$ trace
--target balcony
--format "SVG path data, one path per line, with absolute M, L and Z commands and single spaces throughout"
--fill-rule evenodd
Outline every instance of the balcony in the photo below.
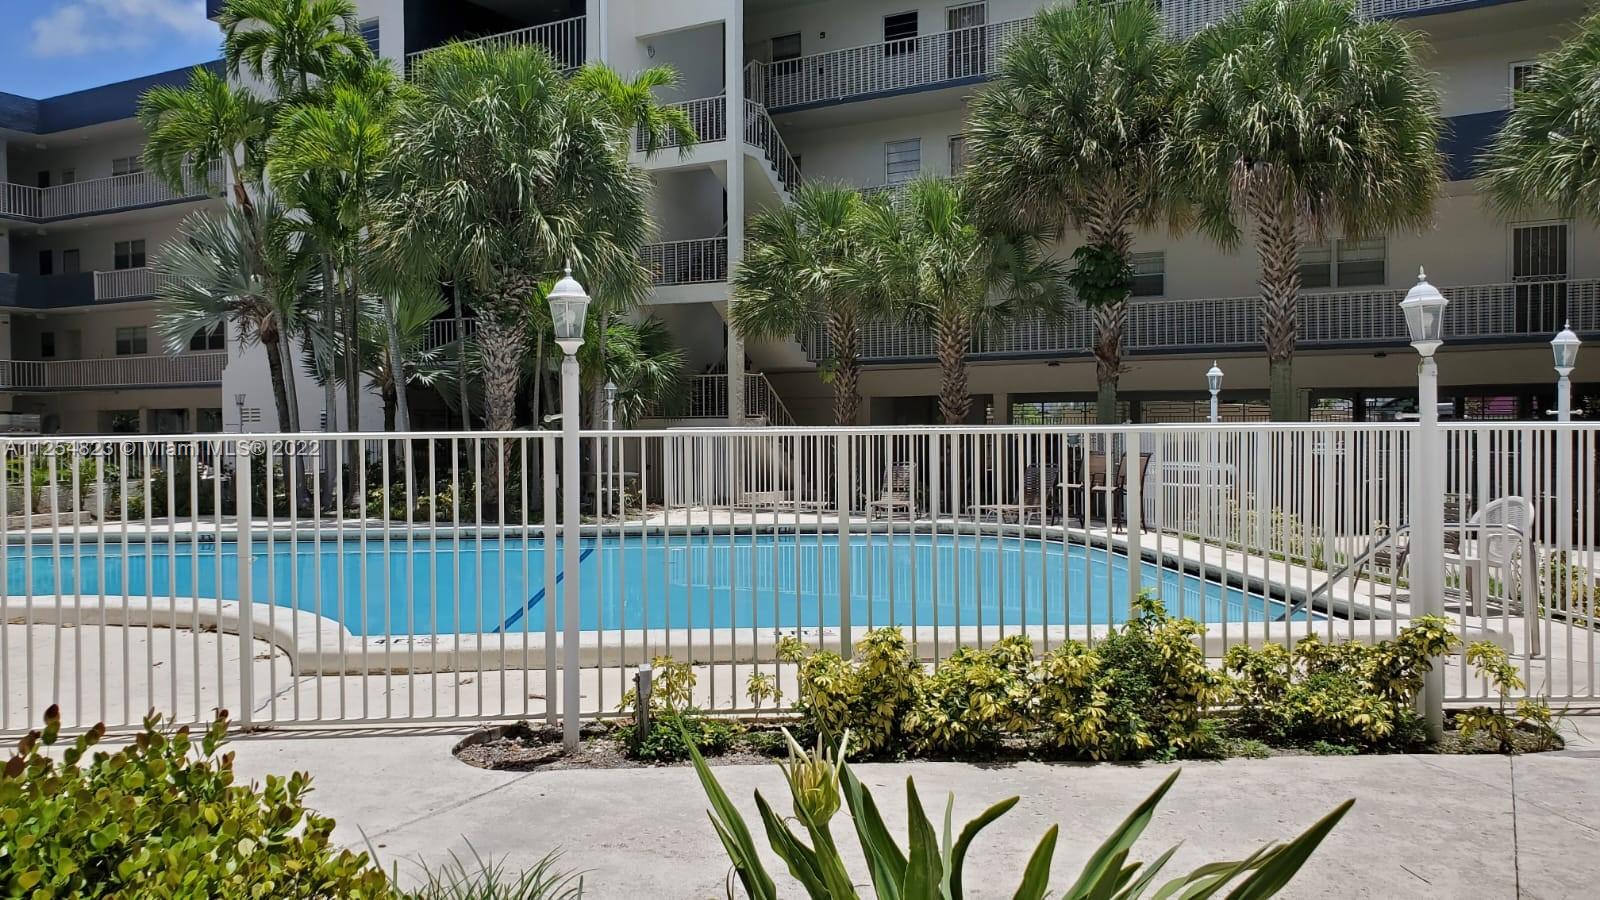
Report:
M 94 299 L 94 273 L 83 272 L 42 276 L 34 275 L 0 274 L 0 307 L 6 307 L 39 310 L 61 309 L 91 304 Z
M 728 392 L 729 376 L 725 374 L 701 374 L 688 376 L 682 383 L 683 391 L 678 402 L 670 406 L 649 409 L 644 418 L 673 419 L 724 419 L 728 417 L 729 401 Z M 747 418 L 758 418 L 773 426 L 793 426 L 795 420 L 765 375 L 761 373 L 745 373 L 745 409 Z
M 1450 301 L 1445 320 L 1446 341 L 1462 343 L 1519 343 L 1547 341 L 1568 319 L 1578 333 L 1600 332 L 1600 280 L 1561 280 L 1442 287 Z M 1178 354 L 1261 348 L 1260 300 L 1253 297 L 1134 301 L 1130 308 L 1124 348 L 1134 354 Z M 1300 296 L 1298 346 L 1307 349 L 1376 346 L 1403 346 L 1410 340 L 1399 306 L 1404 290 L 1306 292 Z M 1076 307 L 1060 320 L 1032 317 L 1016 320 L 1000 330 L 973 339 L 972 357 L 996 359 L 1087 355 L 1095 334 L 1092 314 Z M 860 344 L 863 362 L 898 362 L 935 359 L 935 340 L 926 329 L 897 322 L 882 322 L 864 326 Z M 812 361 L 826 358 L 831 351 L 825 332 L 820 328 L 799 337 Z
M 1244 0 L 1165 0 L 1161 4 L 1169 31 L 1176 36 L 1186 37 L 1206 26 L 1227 17 L 1242 7 Z M 1515 0 L 1359 0 L 1360 14 L 1370 18 L 1402 18 L 1519 1 Z
M 95 271 L 94 276 L 94 287 L 93 300 L 98 301 L 116 301 L 148 298 L 156 295 L 160 288 L 171 280 L 148 267 L 141 267 L 112 271 Z
M 118 389 L 152 387 L 189 387 L 219 385 L 228 360 L 227 352 L 214 352 L 53 361 L 0 360 L 0 390 L 19 392 L 49 392 L 94 389 Z
M 674 241 L 647 245 L 643 252 L 644 262 L 651 271 L 653 284 L 660 286 L 725 282 L 728 278 L 728 250 L 726 237 Z
M 727 101 L 725 95 L 673 103 L 667 106 L 685 111 L 699 143 L 722 141 L 727 138 L 726 111 Z M 641 153 L 645 150 L 644 133 L 635 129 L 634 150 Z M 678 147 L 674 134 L 669 136 L 662 148 L 667 149 Z
M 217 161 L 203 169 L 190 169 L 181 190 L 176 191 L 154 173 L 138 172 L 41 188 L 0 182 L 0 217 L 39 223 L 202 199 L 218 196 L 226 175 L 224 163 Z
M 578 16 L 568 19 L 460 41 L 463 44 L 497 48 L 536 46 L 545 49 L 562 69 L 577 68 L 585 62 L 587 53 L 586 16 Z M 411 73 L 420 59 L 437 47 L 408 54 L 406 58 L 406 72 Z

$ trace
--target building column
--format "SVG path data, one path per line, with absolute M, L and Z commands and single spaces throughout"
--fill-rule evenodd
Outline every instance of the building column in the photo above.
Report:
M 609 12 L 609 3 L 605 0 L 587 0 L 585 11 L 586 19 L 585 26 L 586 60 L 604 62 L 610 55 L 606 46 L 607 24 L 606 18 Z
M 10 262 L 10 241 L 9 230 L 4 224 L 0 224 L 0 273 L 7 273 L 11 271 Z M 0 190 L 8 180 L 7 142 L 4 138 L 0 136 Z
M 1003 425 L 1010 424 L 1010 394 L 1003 392 L 996 392 L 991 395 L 992 417 L 992 423 L 996 425 Z
M 743 0 L 731 0 L 724 26 L 726 118 L 728 124 L 726 188 L 728 269 L 730 279 L 743 254 L 745 229 L 744 107 L 743 54 Z M 731 423 L 742 424 L 746 419 L 744 342 L 732 325 L 733 298 L 729 292 L 726 317 L 729 323 L 727 334 L 728 415 Z

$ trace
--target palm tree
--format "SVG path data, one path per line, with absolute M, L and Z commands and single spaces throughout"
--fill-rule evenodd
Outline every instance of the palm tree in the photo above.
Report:
M 1541 60 L 1523 89 L 1518 91 L 1510 114 L 1480 163 L 1488 199 L 1500 213 L 1508 216 L 1539 207 L 1561 216 L 1595 220 L 1600 210 L 1600 120 L 1594 113 L 1600 92 L 1594 76 L 1600 69 L 1600 13 L 1587 17 L 1569 40 Z
M 308 99 L 315 82 L 344 71 L 351 62 L 371 56 L 370 48 L 359 32 L 356 5 L 350 0 L 226 0 L 218 19 L 224 34 L 223 56 L 228 74 L 235 78 L 245 71 L 273 88 L 279 101 L 299 102 Z
M 788 338 L 820 326 L 825 329 L 831 349 L 827 364 L 834 391 L 834 421 L 841 426 L 855 425 L 859 404 L 859 327 L 876 315 L 860 286 L 865 279 L 852 276 L 850 267 L 864 264 L 860 251 L 863 201 L 854 189 L 806 183 L 797 193 L 792 203 L 758 214 L 748 226 L 745 253 L 731 279 L 730 321 L 744 338 Z
M 592 292 L 628 306 L 646 296 L 651 281 L 639 255 L 651 228 L 646 206 L 648 180 L 627 158 L 625 133 L 609 110 L 599 108 L 588 94 L 573 87 L 546 53 L 534 48 L 493 49 L 457 43 L 426 55 L 415 70 L 416 97 L 399 111 L 392 155 L 397 175 L 383 209 L 379 237 L 388 256 L 417 277 L 452 283 L 456 292 L 465 291 L 478 316 L 477 344 L 481 362 L 487 427 L 496 430 L 514 428 L 517 388 L 532 334 L 529 312 L 541 282 L 568 264 Z
M 1163 34 L 1161 12 L 1146 0 L 1109 5 L 1081 3 L 1041 11 L 1034 30 L 1012 43 L 992 84 L 976 98 L 968 126 L 972 171 L 983 174 L 973 182 L 979 204 L 993 221 L 1024 232 L 1073 226 L 1083 231 L 1088 249 L 1076 255 L 1079 299 L 1093 310 L 1097 333 L 1093 351 L 1097 361 L 1098 417 L 1102 423 L 1116 422 L 1116 398 L 1131 282 L 1130 263 L 1134 229 L 1151 225 L 1161 217 L 1170 194 L 1161 149 L 1172 125 L 1171 100 L 1182 50 Z
M 259 342 L 266 352 L 280 429 L 300 430 L 290 339 L 298 330 L 303 299 L 314 287 L 316 255 L 302 239 L 284 206 L 270 194 L 260 198 L 253 216 L 237 205 L 220 214 L 202 211 L 185 219 L 154 261 L 155 270 L 164 277 L 156 297 L 160 305 L 157 326 L 171 352 L 182 352 L 196 333 L 226 326 L 235 330 L 244 346 Z
M 373 219 L 381 182 L 386 176 L 393 115 L 403 88 L 386 64 L 374 63 L 352 73 L 357 80 L 331 82 L 302 102 L 285 106 L 269 147 L 267 173 L 286 198 L 304 210 L 309 232 L 325 250 L 323 340 L 331 349 L 336 329 L 349 334 L 360 332 L 362 251 L 365 231 Z M 345 339 L 342 370 L 346 393 L 346 420 L 352 428 L 359 427 L 360 367 L 358 343 Z M 392 353 L 399 353 L 399 339 L 388 304 L 380 304 Z M 331 427 L 334 407 L 334 378 L 324 381 Z M 335 299 L 341 288 L 344 296 L 342 307 Z
M 686 352 L 676 345 L 667 326 L 655 317 L 633 322 L 613 315 L 601 316 L 604 327 L 592 315 L 591 324 L 596 335 L 605 337 L 604 350 L 600 341 L 586 341 L 579 353 L 584 388 L 603 391 L 607 382 L 616 387 L 616 425 L 626 428 L 653 409 L 671 406 L 681 395 L 683 370 L 687 360 Z
M 156 86 L 140 97 L 137 116 L 148 137 L 142 155 L 145 167 L 179 191 L 186 190 L 188 171 L 204 171 L 212 161 L 226 159 L 235 204 L 250 214 L 254 205 L 247 185 L 260 181 L 263 148 L 272 114 L 271 106 L 245 88 L 231 85 L 228 80 L 203 67 L 194 68 L 186 87 Z
M 431 324 L 448 306 L 436 290 L 399 288 L 371 302 L 390 311 L 386 314 L 377 312 L 363 318 L 370 326 L 363 330 L 362 374 L 379 392 L 384 408 L 384 431 L 410 431 L 409 409 L 405 401 L 406 387 L 415 384 L 431 388 L 439 388 L 453 376 L 448 346 L 429 346 Z M 382 322 L 382 328 L 369 327 L 375 322 Z
M 884 313 L 901 315 L 933 331 L 941 374 L 940 411 L 946 425 L 965 424 L 970 410 L 966 363 L 973 337 L 1025 309 L 1056 311 L 1066 290 L 1064 266 L 1044 259 L 1043 242 L 1031 236 L 1007 236 L 983 229 L 970 203 L 970 189 L 961 183 L 931 177 L 915 180 L 899 202 L 883 198 L 865 205 L 861 231 L 863 265 L 849 267 L 850 276 L 863 278 L 859 288 Z
M 1196 203 L 1201 228 L 1226 247 L 1237 243 L 1242 218 L 1252 225 L 1261 265 L 1262 324 L 1270 368 L 1271 409 L 1275 419 L 1293 419 L 1296 408 L 1292 365 L 1298 327 L 1301 240 L 1319 239 L 1334 225 L 1350 240 L 1428 224 L 1441 177 L 1439 94 L 1419 59 L 1419 38 L 1390 21 L 1361 19 L 1353 0 L 1253 0 L 1236 15 L 1199 33 L 1189 44 L 1184 90 L 1169 163 Z

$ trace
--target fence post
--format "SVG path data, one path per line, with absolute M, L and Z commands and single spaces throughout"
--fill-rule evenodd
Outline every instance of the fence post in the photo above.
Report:
M 251 573 L 252 539 L 252 442 L 241 438 L 236 444 L 235 485 L 236 547 L 240 659 L 240 703 L 234 719 L 239 726 L 248 728 L 252 721 L 253 691 L 253 599 Z M 195 496 L 197 488 L 191 485 L 191 497 Z M 222 549 L 219 540 L 218 553 Z
M 560 477 L 562 497 L 563 558 L 562 615 L 562 700 L 563 744 L 569 751 L 577 748 L 580 737 L 580 658 L 579 654 L 580 626 L 580 543 L 581 537 L 580 504 L 581 475 L 579 457 L 579 368 L 575 345 L 570 351 L 565 348 L 561 365 L 562 415 L 562 459 Z
M 852 502 L 852 473 L 850 469 L 850 437 L 848 433 L 841 432 L 836 435 L 836 455 L 837 569 L 839 603 L 840 655 L 848 660 L 853 654 L 851 600 L 850 518 Z
M 1144 472 L 1141 463 L 1141 437 L 1139 431 L 1129 431 L 1124 441 L 1125 449 L 1124 467 L 1126 484 L 1125 493 L 1125 517 L 1127 537 L 1129 608 L 1130 613 L 1141 592 L 1143 511 L 1142 484 Z

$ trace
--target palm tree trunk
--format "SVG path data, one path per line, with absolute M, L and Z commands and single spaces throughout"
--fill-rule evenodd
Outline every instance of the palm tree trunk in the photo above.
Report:
M 1292 200 L 1280 196 L 1268 178 L 1257 184 L 1253 214 L 1257 225 L 1257 240 L 1262 270 L 1259 282 L 1262 304 L 1261 312 L 1263 336 L 1269 358 L 1269 381 L 1271 414 L 1275 421 L 1291 421 L 1298 418 L 1293 375 L 1293 358 L 1298 328 L 1298 294 L 1300 287 L 1299 233 Z
M 832 345 L 834 370 L 833 375 L 835 424 L 841 427 L 850 427 L 856 424 L 860 402 L 859 389 L 860 368 L 857 330 L 852 316 L 845 312 L 836 312 L 829 315 L 826 324 L 829 339 Z
M 270 366 L 270 357 L 276 357 L 281 375 L 287 414 L 286 426 L 290 432 L 299 432 L 301 428 L 293 354 L 290 339 L 281 336 L 273 340 L 273 345 L 268 349 Z
M 344 310 L 346 338 L 343 350 L 345 378 L 345 387 L 348 427 L 353 431 L 360 431 L 360 398 L 362 386 L 362 377 L 360 368 L 361 334 L 359 287 L 359 273 L 356 265 L 350 265 L 344 280 L 346 289 Z
M 381 388 L 381 400 L 383 407 L 383 430 L 387 433 L 396 432 L 398 399 L 394 384 L 390 382 Z
M 276 337 L 262 336 L 263 349 L 266 351 L 270 377 L 276 408 L 278 430 L 289 431 L 294 430 L 291 420 L 291 409 L 288 398 L 282 357 L 280 351 L 280 340 Z M 239 430 L 243 431 L 243 422 Z
M 472 431 L 466 367 L 467 338 L 465 334 L 465 328 L 461 296 L 462 286 L 458 280 L 452 290 L 454 321 L 454 333 L 456 340 L 456 352 L 457 386 L 459 410 L 462 420 L 462 431 Z
M 542 426 L 542 399 L 544 379 L 544 361 L 546 349 L 546 343 L 543 333 L 539 333 L 536 342 L 534 376 L 531 388 L 530 406 L 532 426 L 536 429 Z
M 939 399 L 940 412 L 946 425 L 965 424 L 971 405 L 965 361 L 971 344 L 971 324 L 959 315 L 940 315 L 934 324 L 938 359 L 941 372 L 941 387 Z
M 515 404 L 521 366 L 526 347 L 526 329 L 520 322 L 503 322 L 496 316 L 483 316 L 479 322 L 477 339 L 482 360 L 485 415 L 485 427 L 492 431 L 506 431 L 515 428 Z
M 1100 305 L 1093 310 L 1096 332 L 1093 351 L 1096 361 L 1097 395 L 1096 421 L 1100 424 L 1119 424 L 1117 396 L 1122 365 L 1123 345 L 1128 318 L 1127 297 Z M 1091 244 L 1109 250 L 1125 262 L 1131 259 L 1132 237 L 1128 224 L 1130 208 L 1108 199 L 1085 223 L 1085 236 Z
M 394 399 L 392 404 L 386 404 L 386 430 L 392 430 L 390 419 L 402 431 L 411 431 L 407 392 L 408 381 L 404 365 L 402 345 L 394 307 L 386 297 L 383 304 L 390 373 L 390 378 Z
M 337 338 L 336 327 L 338 308 L 336 297 L 335 275 L 332 258 L 323 253 L 321 260 L 323 284 L 323 304 L 322 325 L 324 348 L 323 366 L 324 370 L 324 421 L 323 430 L 330 433 L 337 430 L 337 392 L 334 361 Z

